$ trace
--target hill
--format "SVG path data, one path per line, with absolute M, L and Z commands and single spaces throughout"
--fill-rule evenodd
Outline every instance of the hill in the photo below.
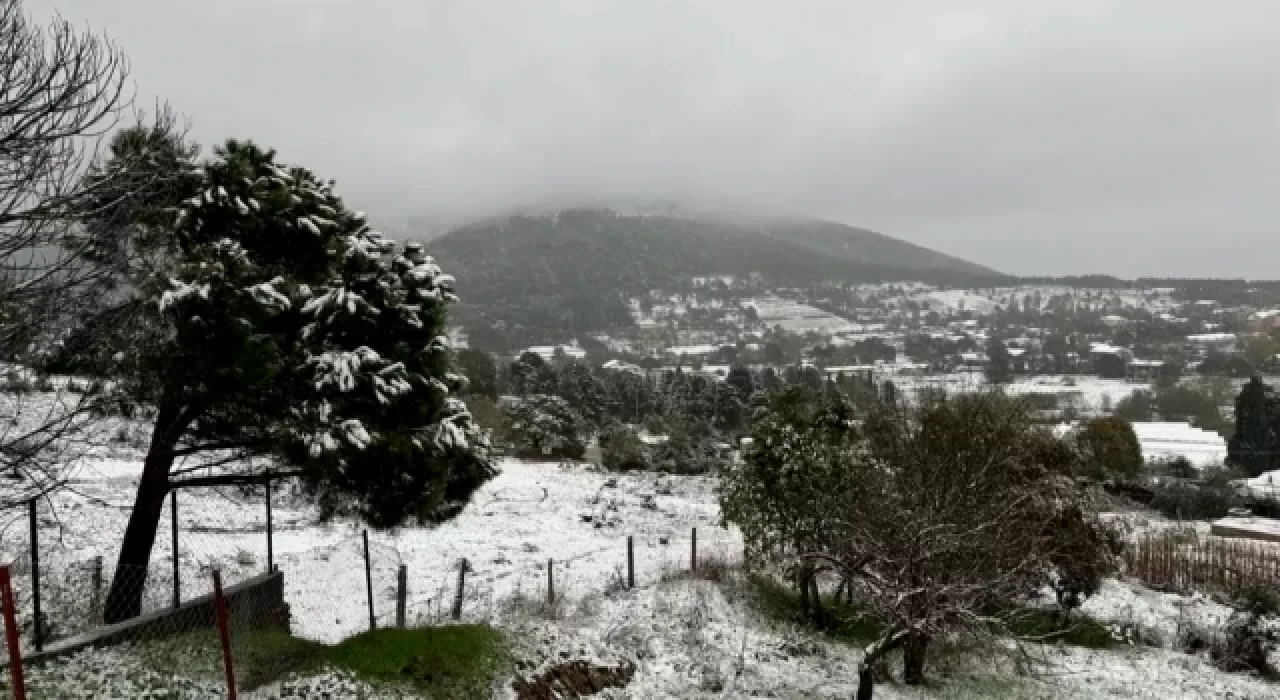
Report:
M 822 221 L 732 220 L 727 218 L 620 214 L 608 209 L 577 209 L 545 214 L 501 217 L 461 227 L 427 243 L 430 251 L 458 281 L 461 320 L 473 328 L 498 322 L 528 338 L 545 331 L 546 338 L 631 322 L 624 301 L 624 296 L 654 288 L 680 288 L 696 275 L 717 274 L 745 276 L 756 272 L 773 283 L 801 285 L 832 279 L 857 283 L 908 280 L 963 284 L 1000 277 L 986 268 L 868 231 Z

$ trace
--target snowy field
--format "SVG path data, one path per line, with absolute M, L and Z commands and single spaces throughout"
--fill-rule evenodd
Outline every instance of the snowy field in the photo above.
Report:
M 1061 405 L 1071 404 L 1081 411 L 1106 411 L 1137 390 L 1149 389 L 1148 385 L 1086 375 L 1035 375 L 1016 377 L 1012 382 L 1002 385 L 1002 390 L 1011 395 L 1050 394 L 1058 396 Z M 883 365 L 886 370 L 878 379 L 891 379 L 899 390 L 914 392 L 923 389 L 942 389 L 950 393 L 966 393 L 991 388 L 981 371 L 925 375 L 907 374 L 895 372 L 894 365 Z
M 743 307 L 754 307 L 761 322 L 770 328 L 777 326 L 790 333 L 801 334 L 816 332 L 828 335 L 859 332 L 861 326 L 841 317 L 802 303 L 776 297 L 761 297 L 742 301 Z
M 1088 308 L 1131 309 L 1140 309 L 1156 313 L 1175 309 L 1179 304 L 1167 290 L 1144 289 L 1126 289 L 1104 290 L 1054 286 L 1025 285 L 1021 286 L 986 289 L 964 289 L 944 290 L 917 288 L 907 293 L 906 298 L 913 301 L 928 303 L 931 309 L 948 312 L 966 311 L 981 315 L 992 313 L 997 306 L 1007 308 L 1014 299 L 1020 305 L 1024 304 L 1028 296 L 1039 294 L 1042 310 L 1052 297 L 1070 297 L 1077 303 Z
M 432 623 L 447 615 L 461 558 L 471 563 L 462 620 L 492 623 L 509 634 L 516 656 L 534 670 L 571 658 L 637 665 L 631 684 L 600 695 L 606 698 L 721 697 L 846 698 L 854 694 L 860 650 L 760 617 L 739 585 L 688 579 L 691 528 L 697 527 L 699 560 L 737 561 L 742 545 L 736 533 L 720 528 L 712 478 L 606 474 L 581 466 L 506 460 L 498 477 L 484 486 L 458 518 L 443 525 L 370 533 L 376 612 L 381 625 L 393 621 L 396 572 L 401 563 L 409 567 L 409 619 Z M 1204 598 L 1159 593 L 1114 580 L 1085 605 L 1084 612 L 1118 631 L 1140 627 L 1163 648 L 1127 646 L 1106 653 L 1038 644 L 1027 651 L 1037 659 L 1030 674 L 986 658 L 940 656 L 928 687 L 880 686 L 877 698 L 1280 698 L 1280 687 L 1248 676 L 1217 672 L 1201 658 L 1169 650 L 1179 627 L 1193 621 L 1211 627 L 1230 613 L 1224 606 Z M 120 438 L 85 455 L 75 473 L 75 490 L 59 494 L 42 510 L 40 533 L 46 609 L 55 628 L 74 629 L 69 618 L 84 612 L 84 563 L 102 555 L 109 570 L 140 466 L 145 435 L 118 421 L 111 428 Z M 368 627 L 360 525 L 344 520 L 317 525 L 314 510 L 291 493 L 278 493 L 275 500 L 275 560 L 283 571 L 295 634 L 331 643 Z M 213 566 L 221 567 L 232 582 L 265 570 L 265 510 L 261 494 L 202 489 L 179 495 L 180 563 L 184 595 L 200 594 Z M 221 697 L 218 684 L 147 671 L 121 650 L 99 650 L 32 672 L 33 681 L 45 688 L 112 687 L 120 698 L 142 696 L 148 688 L 183 683 L 182 697 Z M 0 559 L 16 563 L 21 610 L 29 615 L 25 513 L 1 523 Z M 310 697 L 326 685 L 344 689 L 336 698 L 363 691 L 355 681 L 322 675 L 270 686 L 244 697 Z M 167 518 L 157 539 L 149 601 L 153 608 L 169 603 Z M 623 591 L 626 536 L 634 535 L 638 589 Z M 557 592 L 563 602 L 550 612 L 538 603 L 545 592 L 547 559 L 554 561 Z M 504 682 L 498 695 L 513 694 Z

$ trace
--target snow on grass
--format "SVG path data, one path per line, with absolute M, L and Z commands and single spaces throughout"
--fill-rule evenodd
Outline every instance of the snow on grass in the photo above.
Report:
M 500 619 L 515 639 L 515 654 L 526 678 L 567 659 L 588 659 L 600 664 L 635 663 L 636 673 L 629 685 L 600 694 L 605 698 L 699 698 L 726 697 L 850 698 L 855 693 L 861 649 L 761 617 L 736 585 L 678 579 L 644 589 L 588 598 L 558 616 L 509 614 Z M 1101 652 L 1056 645 L 1029 645 L 1024 649 L 1032 663 L 1030 675 L 1018 675 L 1010 665 L 977 657 L 937 654 L 930 660 L 928 685 L 914 688 L 892 683 L 877 685 L 876 697 L 889 699 L 1032 698 L 1159 698 L 1163 700 L 1198 700 L 1202 698 L 1280 698 L 1280 687 L 1250 676 L 1219 673 L 1200 658 L 1159 649 L 1132 646 Z
M 689 568 L 690 529 L 697 526 L 700 561 L 741 556 L 740 536 L 719 528 L 714 478 L 599 473 L 584 466 L 504 460 L 501 475 L 482 487 L 457 519 L 442 525 L 369 533 L 375 610 L 380 627 L 392 623 L 397 568 L 408 565 L 410 622 L 446 622 L 462 557 L 469 561 L 462 620 L 488 622 L 511 634 L 524 676 L 569 658 L 637 664 L 633 683 L 600 696 L 622 698 L 774 695 L 780 697 L 850 697 L 856 685 L 860 650 L 763 619 L 733 587 L 679 576 Z M 964 672 L 931 672 L 940 682 L 919 690 L 890 685 L 876 689 L 878 698 L 1062 697 L 1280 698 L 1280 688 L 1250 677 L 1218 673 L 1199 658 L 1151 648 L 1101 652 L 1037 646 L 1051 663 L 1042 679 L 1024 678 L 979 663 Z M 70 629 L 86 598 L 84 563 L 103 555 L 108 579 L 142 461 L 137 441 L 123 440 L 88 455 L 75 470 L 75 491 L 56 494 L 40 516 L 46 609 L 54 628 Z M 318 525 L 315 509 L 282 488 L 275 498 L 275 561 L 283 571 L 295 635 L 335 643 L 368 628 L 361 524 L 345 519 Z M 220 566 L 230 583 L 265 570 L 265 510 L 260 493 L 195 488 L 179 494 L 180 566 L 185 597 L 207 591 L 210 567 Z M 1169 645 L 1184 622 L 1213 626 L 1230 614 L 1226 607 L 1207 599 L 1158 593 L 1127 583 L 1110 580 L 1082 612 L 1114 629 L 1138 625 Z M 89 652 L 32 672 L 47 688 L 94 687 L 95 679 L 107 679 L 119 697 L 145 697 L 150 688 L 191 689 L 188 697 L 222 697 L 217 680 L 182 678 L 135 663 L 125 648 Z M 278 682 L 249 697 L 304 697 L 356 682 L 340 673 L 318 672 Z M 148 605 L 168 605 L 170 553 L 167 518 L 157 539 Z M 20 564 L 26 559 L 25 513 L 1 525 L 0 558 Z M 627 535 L 635 536 L 637 590 L 624 592 Z M 20 566 L 15 568 L 20 614 L 29 616 L 27 579 Z M 547 559 L 553 562 L 558 603 L 545 604 Z M 57 575 L 57 571 L 78 571 L 80 588 Z M 376 694 L 362 686 L 353 693 Z

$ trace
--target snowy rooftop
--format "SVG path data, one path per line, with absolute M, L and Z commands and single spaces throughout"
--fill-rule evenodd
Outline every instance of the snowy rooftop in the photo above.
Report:
M 551 360 L 555 357 L 557 350 L 561 351 L 566 357 L 577 359 L 581 359 L 586 357 L 586 351 L 576 346 L 564 345 L 558 346 L 533 346 L 528 348 L 523 352 L 536 354 L 546 360 Z
M 1185 422 L 1135 422 L 1132 426 L 1141 448 L 1144 460 L 1164 460 L 1183 457 L 1193 465 L 1200 468 L 1221 465 L 1227 454 L 1226 441 L 1217 433 L 1196 428 Z M 1061 436 L 1073 429 L 1073 425 L 1063 424 L 1055 427 L 1055 433 Z
M 1226 457 L 1227 449 L 1225 440 L 1217 433 L 1196 428 L 1185 422 L 1140 422 L 1132 424 L 1134 431 L 1138 438 L 1145 459 L 1169 459 L 1182 456 L 1198 467 L 1220 465 Z
M 676 346 L 666 348 L 663 352 L 676 355 L 708 355 L 715 352 L 719 349 L 719 345 L 705 344 L 698 345 Z

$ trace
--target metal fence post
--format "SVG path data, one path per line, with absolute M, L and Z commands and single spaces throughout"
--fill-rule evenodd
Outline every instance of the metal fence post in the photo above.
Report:
M 459 620 L 462 612 L 465 587 L 465 576 L 469 567 L 468 559 L 464 558 L 460 561 L 456 595 L 451 612 L 451 616 L 453 620 Z
M 697 529 L 692 527 L 691 544 L 691 572 L 697 572 Z
M 171 553 L 173 586 L 172 605 L 175 610 L 181 605 L 181 592 L 179 558 L 179 543 L 178 539 L 179 533 L 177 498 L 178 489 L 173 489 L 170 494 L 171 516 Z
M 554 604 L 555 599 L 554 578 L 554 568 L 553 559 L 549 558 L 547 562 L 547 600 L 548 604 Z
M 265 486 L 266 518 L 267 560 L 267 573 L 274 572 L 273 541 L 273 525 L 272 502 L 272 483 L 270 474 L 268 474 Z
M 634 589 L 635 585 L 634 562 L 633 536 L 628 536 L 627 541 L 627 566 L 628 574 L 627 583 L 628 589 Z
M 43 623 L 40 594 L 40 579 L 37 505 L 38 498 L 32 498 L 29 503 L 30 548 L 33 610 L 34 615 L 33 622 L 34 646 L 37 652 L 42 651 L 43 645 Z
M 367 530 L 363 530 L 363 536 L 365 567 L 369 621 L 370 630 L 376 629 L 376 622 L 371 575 L 371 568 L 369 548 L 368 534 Z
M 403 629 L 406 625 L 407 587 L 407 565 L 401 564 L 398 571 L 397 590 L 396 626 Z

